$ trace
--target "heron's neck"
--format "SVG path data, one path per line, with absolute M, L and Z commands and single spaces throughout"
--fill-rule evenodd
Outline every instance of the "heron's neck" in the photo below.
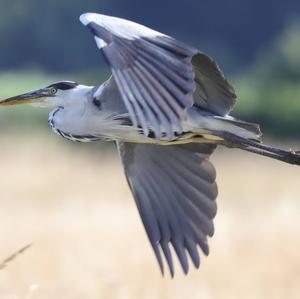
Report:
M 85 114 L 89 114 L 87 106 L 83 104 L 81 105 L 73 106 L 59 107 L 55 109 L 49 114 L 49 118 L 48 120 L 53 132 L 65 138 L 70 140 L 75 141 L 87 142 L 100 139 L 98 137 L 90 135 L 87 126 L 87 121 L 89 117 Z

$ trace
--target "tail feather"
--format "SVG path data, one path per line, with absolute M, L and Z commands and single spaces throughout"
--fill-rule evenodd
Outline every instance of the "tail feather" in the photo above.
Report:
M 259 125 L 255 123 L 251 123 L 236 119 L 232 117 L 228 117 L 214 116 L 214 118 L 219 120 L 223 122 L 224 124 L 233 126 L 233 128 L 238 129 L 244 130 L 247 134 L 247 138 L 251 139 L 252 140 L 261 141 L 262 139 L 262 133 Z M 241 135 L 243 133 L 241 133 L 237 135 Z M 252 134 L 252 138 L 251 136 Z

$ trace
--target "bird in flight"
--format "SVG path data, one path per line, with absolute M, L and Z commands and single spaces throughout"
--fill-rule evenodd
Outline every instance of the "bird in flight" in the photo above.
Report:
M 226 79 L 215 61 L 205 54 L 169 36 L 124 19 L 92 13 L 81 14 L 80 20 L 93 34 L 98 48 L 103 54 L 112 71 L 112 76 L 106 81 L 98 86 L 87 86 L 69 81 L 64 81 L 52 84 L 38 90 L 0 101 L 0 106 L 30 103 L 35 106 L 55 108 L 49 115 L 49 123 L 54 132 L 69 140 L 85 142 L 101 140 L 110 140 L 116 142 L 122 161 L 127 179 L 149 239 L 162 272 L 164 272 L 163 256 L 173 277 L 174 267 L 171 247 L 173 248 L 185 273 L 189 270 L 188 255 L 197 269 L 200 265 L 199 248 L 207 256 L 209 252 L 207 238 L 215 234 L 213 221 L 217 210 L 216 199 L 217 195 L 216 174 L 214 167 L 208 159 L 218 145 L 245 150 L 292 164 L 300 165 L 300 152 L 287 151 L 264 145 L 261 139 L 262 135 L 258 125 L 239 120 L 229 115 L 236 101 L 235 91 Z

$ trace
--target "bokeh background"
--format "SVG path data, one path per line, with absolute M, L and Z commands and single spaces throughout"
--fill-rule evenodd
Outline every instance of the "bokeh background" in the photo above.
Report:
M 235 150 L 219 149 L 213 157 L 218 173 L 219 193 L 215 235 L 210 241 L 211 255 L 203 259 L 200 271 L 192 270 L 186 278 L 178 267 L 173 281 L 169 276 L 161 277 L 125 180 L 116 152 L 112 144 L 74 144 L 53 134 L 47 125 L 47 110 L 36 110 L 31 107 L 15 107 L 0 109 L 0 261 L 28 243 L 34 244 L 0 272 L 0 298 L 42 298 L 184 298 L 300 298 L 300 199 L 299 190 L 300 168 Z M 173 36 L 194 46 L 214 57 L 237 90 L 239 101 L 232 115 L 262 124 L 266 142 L 285 148 L 300 146 L 300 2 L 296 0 L 238 0 L 164 1 L 104 0 L 100 1 L 56 0 L 47 1 L 33 0 L 0 0 L 0 99 L 41 87 L 62 79 L 73 80 L 88 84 L 98 84 L 108 76 L 109 72 L 88 31 L 78 22 L 78 16 L 84 12 L 92 11 L 131 19 Z

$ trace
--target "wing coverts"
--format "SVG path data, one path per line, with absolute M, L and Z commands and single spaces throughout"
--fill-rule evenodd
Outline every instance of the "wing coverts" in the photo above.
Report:
M 80 17 L 81 22 L 89 28 L 94 35 L 99 49 L 101 49 L 108 63 L 111 67 L 113 76 L 117 84 L 124 102 L 132 120 L 134 126 L 141 126 L 146 137 L 152 129 L 157 139 L 166 136 L 169 140 L 174 139 L 175 133 L 180 134 L 182 130 L 181 123 L 186 117 L 186 110 L 193 105 L 193 94 L 196 88 L 194 80 L 194 71 L 190 60 L 198 51 L 168 36 L 127 20 L 89 13 Z

